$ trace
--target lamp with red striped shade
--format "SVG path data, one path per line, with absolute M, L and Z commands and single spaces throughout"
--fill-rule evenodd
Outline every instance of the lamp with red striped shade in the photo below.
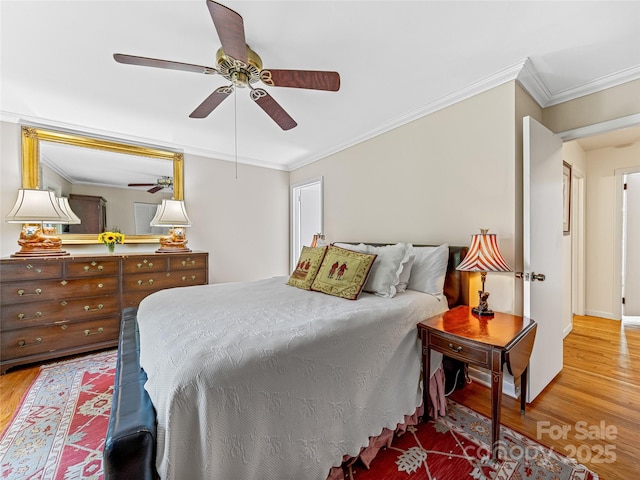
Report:
M 481 272 L 482 290 L 478 291 L 479 297 L 479 305 L 471 310 L 473 313 L 480 316 L 493 316 L 494 312 L 489 309 L 487 300 L 489 293 L 484 290 L 487 272 L 509 272 L 513 271 L 501 254 L 497 244 L 496 234 L 488 234 L 488 229 L 481 229 L 481 233 L 472 235 L 472 240 L 468 252 L 461 263 L 455 268 L 460 271 Z

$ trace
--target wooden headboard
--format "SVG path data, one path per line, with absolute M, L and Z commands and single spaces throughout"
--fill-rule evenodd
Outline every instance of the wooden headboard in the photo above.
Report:
M 449 246 L 449 257 L 446 277 L 444 287 L 444 293 L 447 298 L 449 309 L 459 305 L 469 305 L 469 272 L 457 271 L 456 266 L 460 264 L 462 260 L 468 252 L 468 246 Z M 385 243 L 374 243 L 362 242 L 370 245 L 379 246 L 390 245 Z M 340 243 L 357 244 L 361 242 L 335 242 Z M 413 245 L 417 247 L 430 246 L 435 245 Z

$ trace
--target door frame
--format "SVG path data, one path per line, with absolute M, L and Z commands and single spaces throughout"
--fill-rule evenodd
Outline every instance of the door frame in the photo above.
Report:
M 290 185 L 290 265 L 291 270 L 298 260 L 299 252 L 294 253 L 296 241 L 295 240 L 300 225 L 298 215 L 298 209 L 296 199 L 298 197 L 298 193 L 304 188 L 316 185 L 320 185 L 320 223 L 321 231 L 316 233 L 320 233 L 324 234 L 324 177 L 320 176 L 312 179 L 310 179 Z
M 640 166 L 631 167 L 616 169 L 614 170 L 615 180 L 615 191 L 616 197 L 615 202 L 615 208 L 616 214 L 615 221 L 614 242 L 618 245 L 622 245 L 625 250 L 628 245 L 623 241 L 624 229 L 624 214 L 623 209 L 624 187 L 624 177 L 628 174 L 640 174 Z M 614 272 L 613 295 L 613 314 L 616 319 L 622 320 L 623 279 L 622 275 L 623 269 L 623 253 L 621 248 L 614 252 Z

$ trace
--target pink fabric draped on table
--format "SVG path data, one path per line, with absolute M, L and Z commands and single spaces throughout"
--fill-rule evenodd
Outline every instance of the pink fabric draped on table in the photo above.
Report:
M 404 433 L 407 427 L 418 424 L 419 420 L 424 411 L 424 405 L 420 405 L 412 415 L 406 415 L 404 423 L 398 425 L 395 430 L 384 428 L 381 434 L 374 437 L 370 437 L 369 445 L 361 449 L 360 454 L 356 457 L 347 457 L 343 458 L 343 466 L 337 467 L 333 467 L 330 471 L 327 480 L 344 480 L 344 465 L 351 465 L 359 459 L 368 470 L 371 463 L 378 453 L 382 448 L 391 446 L 394 435 Z M 429 409 L 430 417 L 442 416 L 446 415 L 445 379 L 442 365 L 440 365 L 431 378 L 429 392 L 430 402 Z

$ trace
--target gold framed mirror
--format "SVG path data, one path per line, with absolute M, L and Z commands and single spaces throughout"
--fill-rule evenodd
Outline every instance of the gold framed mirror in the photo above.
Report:
M 184 158 L 182 153 L 145 146 L 123 143 L 111 139 L 95 138 L 76 133 L 57 131 L 23 125 L 21 129 L 22 141 L 22 188 L 38 189 L 42 188 L 41 181 L 41 142 L 48 142 L 70 146 L 161 160 L 173 162 L 173 193 L 172 197 L 177 200 L 184 200 L 183 168 Z M 63 244 L 89 244 L 98 243 L 97 232 L 93 234 L 64 233 L 60 235 Z M 125 231 L 125 243 L 158 243 L 161 235 L 136 235 Z

